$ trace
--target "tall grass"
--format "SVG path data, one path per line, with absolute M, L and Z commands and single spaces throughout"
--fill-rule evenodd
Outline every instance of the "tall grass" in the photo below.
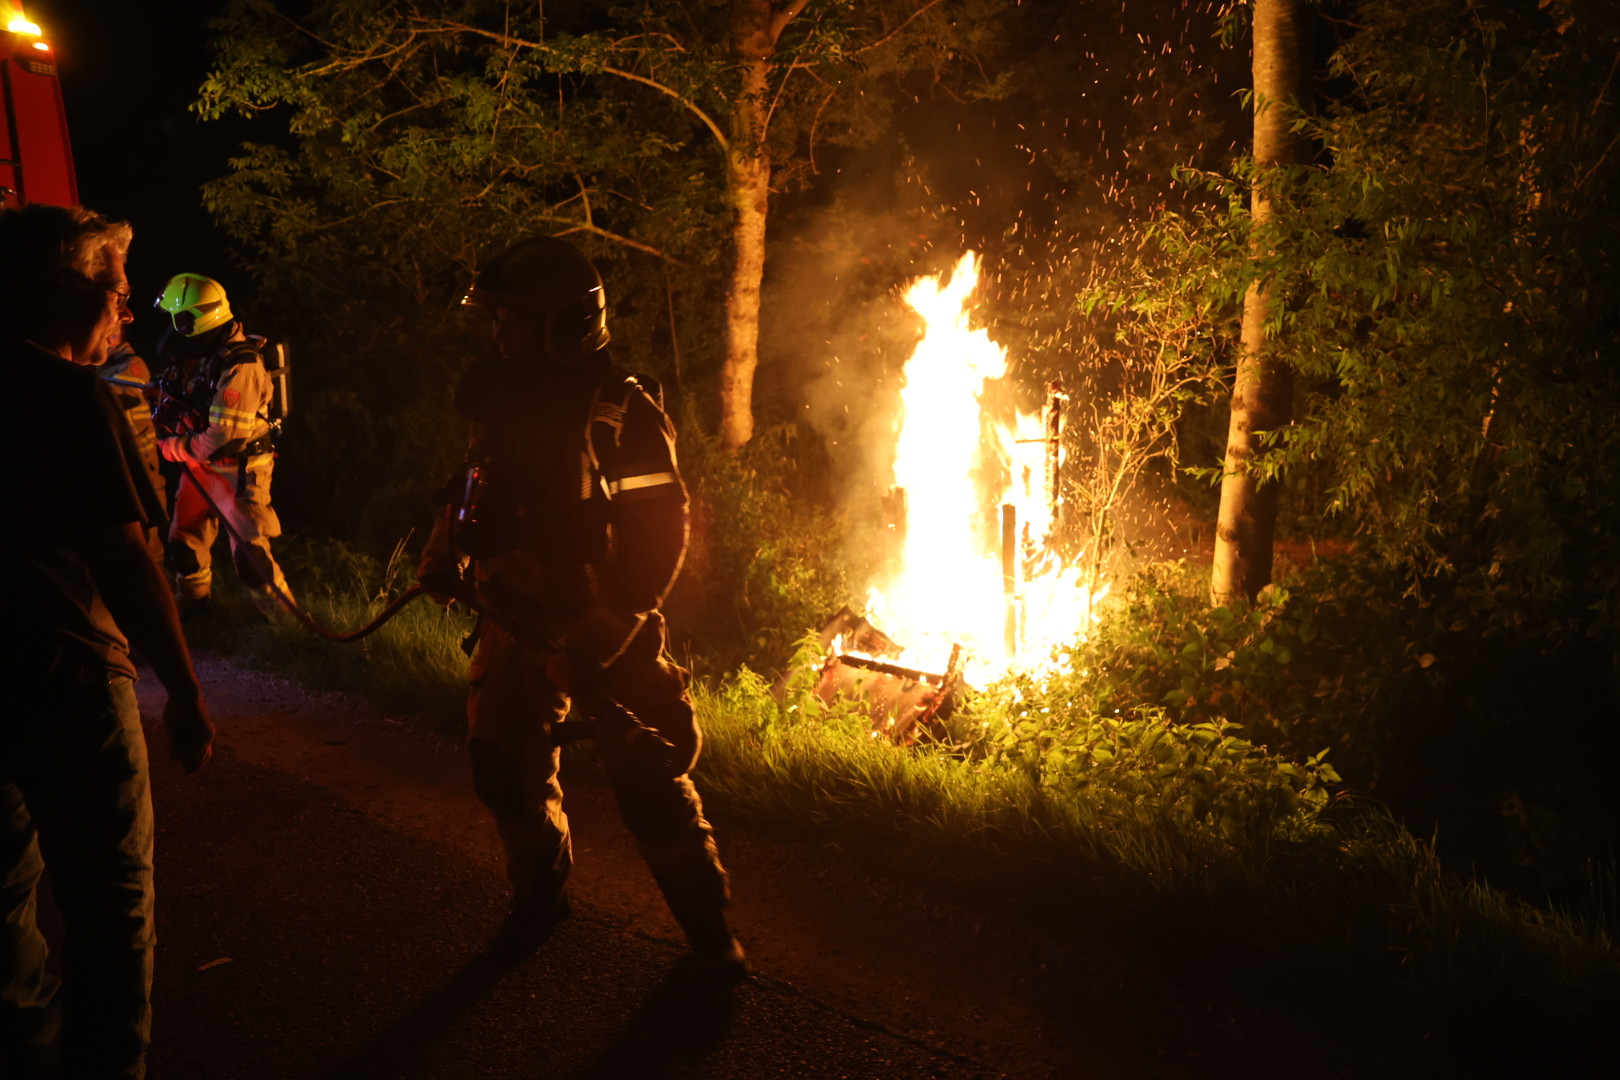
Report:
M 907 866 L 997 882 L 995 892 L 1042 883 L 1051 902 L 1038 916 L 1118 926 L 1123 919 L 1159 936 L 1176 924 L 1201 937 L 1218 926 L 1224 953 L 1267 968 L 1333 972 L 1341 986 L 1394 992 L 1394 1000 L 1427 1013 L 1478 1016 L 1485 1009 L 1536 1013 L 1563 1026 L 1600 1021 L 1595 1004 L 1620 1005 L 1620 956 L 1608 928 L 1542 909 L 1442 868 L 1431 845 L 1409 834 L 1374 805 L 1335 804 L 1312 816 L 1317 827 L 1302 831 L 1294 821 L 1253 822 L 1239 833 L 1221 827 L 1215 815 L 1195 820 L 1138 797 L 1120 798 L 1103 771 L 1096 783 L 1056 791 L 1020 767 L 939 750 L 910 750 L 870 737 L 852 713 L 799 701 L 776 702 L 758 677 L 745 671 L 723 686 L 701 686 L 696 696 L 707 739 L 700 780 L 707 797 L 750 818 L 875 846 Z
M 1330 973 L 1335 992 L 1374 995 L 1429 1021 L 1485 1017 L 1564 1033 L 1576 1047 L 1620 1008 L 1620 957 L 1611 923 L 1544 909 L 1442 867 L 1431 842 L 1413 836 L 1373 803 L 1326 795 L 1308 763 L 1292 762 L 1207 725 L 1173 725 L 1149 715 L 1130 722 L 1085 715 L 1076 701 L 1042 716 L 1051 730 L 1005 741 L 1006 753 L 939 745 L 903 749 L 874 736 L 858 707 L 819 703 L 801 678 L 781 697 L 745 667 L 726 680 L 699 680 L 693 694 L 706 737 L 697 777 L 707 800 L 729 818 L 877 852 L 891 866 L 1018 903 L 1021 916 L 1048 920 L 1055 931 L 1099 922 L 1162 945 L 1179 937 L 1205 957 L 1216 954 L 1289 995 L 1300 972 Z M 388 709 L 415 714 L 441 734 L 459 733 L 466 664 L 460 645 L 470 623 L 423 600 L 360 645 L 334 645 L 284 621 L 241 627 L 232 618 L 252 609 L 231 598 L 206 630 L 212 643 L 321 687 L 363 692 Z M 365 587 L 363 566 L 344 581 L 302 586 L 302 600 L 318 621 L 355 627 L 379 611 L 392 586 Z M 975 722 L 1015 730 L 1031 718 L 991 693 L 976 705 Z
M 265 619 L 229 573 L 217 576 L 211 610 L 185 624 L 192 646 L 215 650 L 292 676 L 310 687 L 362 694 L 382 709 L 410 716 L 448 738 L 464 732 L 465 683 L 468 659 L 461 646 L 474 622 L 462 609 L 443 609 L 424 596 L 411 603 L 374 633 L 353 643 L 338 643 L 317 636 L 287 616 Z M 403 542 L 383 566 L 343 545 L 286 545 L 277 555 L 297 585 L 297 603 L 306 614 L 334 633 L 350 633 L 371 622 L 407 584 Z

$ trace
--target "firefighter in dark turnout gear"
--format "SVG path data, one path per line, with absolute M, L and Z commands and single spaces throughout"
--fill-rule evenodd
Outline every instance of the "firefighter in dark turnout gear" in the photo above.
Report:
M 211 596 L 212 550 L 223 516 L 237 573 L 266 614 L 278 611 L 272 587 L 290 600 L 290 591 L 269 544 L 282 530 L 271 503 L 270 488 L 274 464 L 273 435 L 269 414 L 274 390 L 261 353 L 262 339 L 250 336 L 233 316 L 225 292 L 217 282 L 198 274 L 180 274 L 171 279 L 154 305 L 168 314 L 171 324 L 157 347 L 169 367 L 161 383 L 164 393 L 155 419 L 163 437 L 158 445 L 164 458 L 183 467 L 173 502 L 166 563 L 175 575 L 176 598 L 183 612 Z
M 723 975 L 746 975 L 744 954 L 724 919 L 729 884 L 689 772 L 700 751 L 700 734 L 687 692 L 689 674 L 669 660 L 660 606 L 682 563 L 687 533 L 687 494 L 676 465 L 674 429 L 653 392 L 610 360 L 602 283 L 591 262 L 564 240 L 538 236 L 516 244 L 483 267 L 463 302 L 490 311 L 499 358 L 475 362 L 456 391 L 457 408 L 472 422 L 466 465 L 418 569 L 419 579 L 442 600 L 470 593 L 485 612 L 470 674 L 469 746 L 477 794 L 491 810 L 505 848 L 515 902 L 496 947 L 521 956 L 569 912 L 564 887 L 573 860 L 559 777 L 558 729 L 573 703 L 594 720 L 594 748 L 617 794 L 620 811 L 695 953 Z

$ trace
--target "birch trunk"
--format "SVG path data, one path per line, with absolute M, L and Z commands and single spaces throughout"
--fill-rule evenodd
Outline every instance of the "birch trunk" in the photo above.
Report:
M 1211 592 L 1216 603 L 1255 596 L 1271 579 L 1279 484 L 1258 485 L 1249 470 L 1264 431 L 1279 429 L 1292 418 L 1293 371 L 1274 356 L 1265 339 L 1265 324 L 1274 299 L 1270 281 L 1252 285 L 1244 299 L 1240 356 L 1235 377 L 1211 579 Z M 1301 0 L 1254 0 L 1253 75 L 1255 109 L 1253 147 L 1257 176 L 1251 195 L 1252 218 L 1257 231 L 1274 217 L 1273 203 L 1266 189 L 1266 170 L 1273 165 L 1298 163 L 1301 151 L 1283 106 L 1297 106 L 1302 99 L 1303 81 L 1299 18 Z

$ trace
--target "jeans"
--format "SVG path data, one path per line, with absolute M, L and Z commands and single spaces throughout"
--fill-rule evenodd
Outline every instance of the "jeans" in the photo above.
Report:
M 43 1075 L 54 1043 L 59 1049 L 62 1078 L 142 1078 L 151 1017 L 150 1000 L 153 960 L 153 823 L 146 747 L 131 679 L 94 670 L 52 674 L 23 687 L 17 707 L 0 727 L 0 1076 L 24 1078 Z M 36 924 L 36 886 L 47 867 L 64 931 L 61 981 L 46 971 L 47 945 Z

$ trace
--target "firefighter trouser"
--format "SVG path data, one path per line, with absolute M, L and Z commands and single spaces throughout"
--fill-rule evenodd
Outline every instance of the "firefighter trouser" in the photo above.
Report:
M 238 459 L 226 459 L 208 466 L 186 465 L 175 493 L 166 562 L 176 576 L 176 596 L 184 605 L 210 596 L 212 577 L 211 553 L 223 515 L 238 578 L 257 593 L 268 593 L 271 582 L 290 597 L 283 573 L 271 554 L 270 540 L 280 535 L 280 522 L 270 503 L 270 485 L 274 458 L 267 454 L 250 458 L 250 468 L 242 468 Z
M 621 738 L 622 732 L 597 731 L 594 750 L 616 793 L 619 811 L 678 921 L 685 929 L 718 915 L 729 901 L 728 882 L 697 792 L 687 773 L 698 756 L 701 738 L 686 689 L 688 674 L 663 656 L 664 634 L 662 619 L 654 613 L 624 655 L 606 673 L 602 689 L 663 738 Z M 561 891 L 572 865 L 570 832 L 558 776 L 560 748 L 551 738 L 552 726 L 567 715 L 570 699 L 546 677 L 544 650 L 487 623 L 472 665 L 469 704 L 469 746 L 477 795 L 492 811 L 504 846 L 515 904 L 543 906 Z

